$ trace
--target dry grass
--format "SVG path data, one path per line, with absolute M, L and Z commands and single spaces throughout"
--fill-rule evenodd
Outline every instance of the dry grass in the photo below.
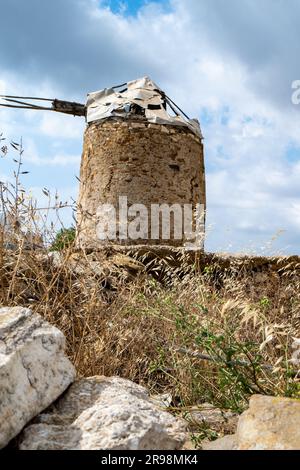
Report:
M 2 305 L 24 305 L 39 313 L 51 323 L 57 325 L 66 335 L 69 355 L 76 366 L 79 374 L 87 376 L 95 374 L 120 375 L 146 385 L 157 392 L 170 391 L 176 403 L 194 404 L 198 401 L 211 401 L 220 405 L 240 409 L 247 395 L 253 393 L 273 393 L 297 395 L 297 380 L 288 369 L 292 353 L 293 338 L 299 337 L 299 305 L 298 270 L 293 277 L 268 272 L 246 273 L 237 277 L 235 272 L 212 274 L 212 265 L 198 273 L 193 270 L 179 279 L 177 269 L 169 268 L 166 286 L 137 264 L 136 271 L 132 260 L 122 256 L 122 267 L 117 256 L 65 252 L 50 254 L 45 250 L 24 250 L 21 245 L 15 250 L 1 249 L 2 265 L 0 275 L 1 294 L 0 301 Z M 243 361 L 250 366 L 239 365 L 232 371 L 229 362 Z M 200 359 L 196 354 L 204 354 L 211 357 L 212 361 Z M 238 373 L 246 380 L 243 388 Z M 272 372 L 265 365 L 274 366 Z M 229 369 L 231 376 L 225 377 Z

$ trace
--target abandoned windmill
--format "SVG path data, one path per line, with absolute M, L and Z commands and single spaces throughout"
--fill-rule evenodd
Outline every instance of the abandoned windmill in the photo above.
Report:
M 79 116 L 85 116 L 87 123 L 84 138 L 80 177 L 80 186 L 77 215 L 77 245 L 85 249 L 96 249 L 109 244 L 116 244 L 128 246 L 146 245 L 182 247 L 195 236 L 197 240 L 197 249 L 203 249 L 204 241 L 205 177 L 202 135 L 198 120 L 190 119 L 148 76 L 122 85 L 88 94 L 87 105 L 53 99 L 7 96 L 1 96 L 5 101 L 0 106 L 38 110 L 47 110 Z M 44 106 L 23 100 L 38 102 L 51 102 L 51 106 Z M 184 211 L 188 208 L 192 208 L 187 217 Z M 202 208 L 199 216 L 198 206 Z

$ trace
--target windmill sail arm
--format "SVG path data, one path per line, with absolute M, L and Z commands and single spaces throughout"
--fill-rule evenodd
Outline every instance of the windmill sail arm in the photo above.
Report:
M 54 111 L 69 114 L 80 116 L 85 116 L 86 112 L 86 106 L 82 104 L 75 102 L 62 101 L 62 100 L 55 99 L 52 103 L 52 107 Z
M 14 99 L 9 98 L 5 98 L 5 101 L 19 105 L 24 105 L 29 108 L 39 108 L 48 109 L 50 108 L 41 107 L 43 106 L 28 103 Z
M 5 102 L 0 102 L 0 106 L 5 107 L 22 109 L 45 110 L 53 111 L 76 116 L 86 116 L 86 106 L 82 104 L 75 102 L 71 102 L 55 99 L 54 100 L 45 98 L 24 97 L 8 95 L 0 95 L 0 97 Z M 48 107 L 42 106 L 38 104 L 35 104 L 19 100 L 28 100 L 43 101 L 52 102 L 52 106 Z
M 0 98 L 8 99 L 9 98 L 17 99 L 28 100 L 47 101 L 51 102 L 55 100 L 54 99 L 35 97 L 27 97 L 11 95 L 0 95 Z
M 42 110 L 46 110 L 53 111 L 53 109 L 48 107 L 33 106 L 27 105 L 15 105 L 4 103 L 6 104 L 0 103 L 0 107 L 4 107 L 20 109 L 25 109 Z

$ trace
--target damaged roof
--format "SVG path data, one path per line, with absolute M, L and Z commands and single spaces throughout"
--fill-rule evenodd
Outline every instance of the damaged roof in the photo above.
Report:
M 143 115 L 150 123 L 188 127 L 193 133 L 202 139 L 202 135 L 198 119 L 191 119 L 160 89 L 148 76 L 143 78 L 128 82 L 122 85 L 110 88 L 106 88 L 97 92 L 89 93 L 87 101 L 87 122 L 89 123 L 111 117 L 121 117 L 125 118 L 137 114 Z

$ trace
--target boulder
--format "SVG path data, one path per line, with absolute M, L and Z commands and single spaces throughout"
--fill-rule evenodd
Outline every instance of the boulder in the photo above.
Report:
M 20 307 L 0 308 L 0 448 L 4 447 L 11 439 L 17 435 L 30 420 L 53 402 L 73 381 L 75 377 L 75 369 L 64 353 L 65 345 L 65 339 L 62 333 L 43 319 L 38 314 L 34 314 L 28 309 Z
M 237 430 L 237 438 L 238 450 L 300 450 L 300 400 L 280 397 L 272 397 L 268 396 L 254 395 L 250 400 L 250 404 L 249 409 L 242 414 L 239 420 Z
M 202 444 L 203 450 L 300 450 L 300 400 L 281 397 L 272 397 L 268 396 L 254 395 L 250 400 L 249 409 L 242 414 L 239 419 L 236 434 L 226 436 L 210 443 L 206 442 Z
M 58 400 L 47 412 L 38 416 L 34 423 L 25 428 L 20 437 L 20 450 L 79 450 L 94 450 L 103 449 L 118 450 L 163 449 L 167 450 L 180 449 L 182 444 L 186 440 L 185 423 L 159 408 L 149 397 L 146 389 L 128 380 L 116 377 L 109 378 L 98 376 L 79 380 L 72 385 L 63 397 Z

